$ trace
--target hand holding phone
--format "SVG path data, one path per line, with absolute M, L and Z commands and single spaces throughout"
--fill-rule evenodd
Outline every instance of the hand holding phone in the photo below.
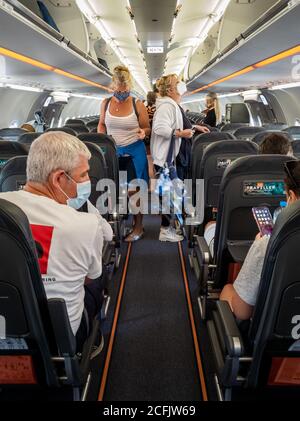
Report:
M 262 236 L 266 235 L 270 236 L 272 233 L 274 225 L 272 216 L 268 207 L 254 207 L 256 208 L 252 208 L 252 211 L 257 224 L 260 232 Z

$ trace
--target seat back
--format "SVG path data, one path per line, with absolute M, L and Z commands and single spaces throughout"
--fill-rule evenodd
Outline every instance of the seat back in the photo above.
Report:
M 82 133 L 89 133 L 89 129 L 84 125 L 80 124 L 67 124 L 63 127 L 70 128 L 74 131 L 75 131 L 77 135 L 81 134 Z
M 248 125 L 244 123 L 226 123 L 221 129 L 222 132 L 225 132 L 233 134 L 237 129 L 244 127 L 248 127 Z
M 23 134 L 28 132 L 27 131 L 23 129 L 19 128 L 2 128 L 4 129 L 0 129 L 0 138 L 7 140 L 18 141 L 19 137 Z
M 294 140 L 300 140 L 300 126 L 292 126 L 282 130 L 285 132 L 289 134 L 293 139 Z M 0 136 L 2 136 L 1 133 L 0 131 Z
M 241 127 L 234 132 L 235 137 L 242 140 L 253 140 L 256 134 L 260 133 L 265 131 L 265 128 L 261 127 Z
M 207 133 L 198 135 L 194 138 L 192 146 L 191 157 L 191 173 L 190 175 L 192 179 L 193 187 L 193 203 L 195 207 L 196 181 L 197 179 L 201 179 L 201 162 L 203 153 L 207 146 L 213 143 L 218 141 L 235 139 L 233 135 L 227 133 L 217 132 L 213 132 L 211 133 Z
M 27 156 L 18 156 L 12 158 L 7 161 L 5 165 L 4 165 L 0 174 L 0 192 L 17 191 L 23 189 L 26 183 L 26 170 Z
M 27 150 L 29 150 L 31 145 L 34 140 L 38 138 L 41 134 L 42 133 L 23 133 L 25 134 L 21 135 L 18 141 L 20 143 L 24 145 Z
M 99 145 L 89 142 L 85 142 L 85 143 L 89 150 L 91 154 L 91 158 L 89 162 L 90 169 L 89 171 L 89 175 L 91 182 L 91 187 L 92 189 L 90 198 L 90 202 L 95 206 L 99 197 L 103 192 L 103 190 L 97 190 L 97 185 L 99 181 L 104 179 L 108 179 L 108 170 L 107 165 L 104 154 L 101 149 Z
M 46 297 L 40 274 L 35 245 L 31 234 L 31 230 L 26 216 L 17 206 L 0 198 L 0 309 L 1 321 L 5 321 L 5 326 L 6 339 L 0 340 L 3 345 L 6 341 L 9 346 L 0 348 L 0 357 L 1 367 L 7 367 L 0 370 L 0 384 L 2 389 L 9 385 L 38 385 L 58 386 L 57 377 L 51 357 L 51 352 L 57 353 Z
M 119 184 L 119 167 L 117 153 L 116 145 L 114 139 L 110 136 L 104 134 L 85 133 L 77 136 L 81 141 L 86 142 L 92 143 L 99 146 L 102 151 L 104 155 L 107 167 L 108 178 L 114 181 L 117 188 Z
M 86 127 L 91 131 L 92 129 L 97 128 L 99 123 L 99 119 L 95 119 L 97 120 L 93 120 L 86 123 Z
M 271 385 L 276 389 L 281 388 L 293 390 L 297 390 L 299 397 L 300 387 L 299 373 L 300 353 L 299 341 L 300 337 L 300 317 L 299 313 L 300 281 L 298 276 L 300 269 L 299 249 L 300 243 L 300 201 L 297 201 L 282 212 L 277 219 L 268 247 L 263 268 L 258 297 L 249 333 L 250 342 L 253 346 L 253 360 L 248 377 L 248 387 Z
M 251 155 L 257 155 L 258 151 L 258 148 L 256 144 L 252 142 L 247 142 L 240 140 L 232 140 L 230 141 L 226 140 L 213 143 L 207 146 L 203 154 L 200 169 L 200 178 L 204 180 L 204 195 L 205 217 L 204 223 L 208 222 L 212 217 L 212 209 L 218 206 L 220 184 L 224 173 L 227 167 L 237 159 L 244 156 Z
M 85 125 L 85 121 L 81 119 L 69 119 L 65 122 L 65 126 L 76 124 L 81 125 L 79 126 Z
M 75 136 L 75 137 L 77 136 L 77 132 L 76 131 L 69 127 L 59 127 L 55 128 L 50 128 L 45 131 L 48 132 L 55 131 L 59 131 Z
M 15 141 L 1 141 L 0 144 L 0 174 L 3 167 L 7 161 L 11 158 L 15 156 L 23 155 L 27 155 L 28 152 L 25 146 Z
M 296 157 L 299 159 L 300 157 L 300 142 L 297 141 L 293 141 L 291 142 L 294 155 Z
M 281 201 L 285 200 L 285 192 L 284 181 L 285 177 L 284 168 L 284 163 L 295 158 L 281 155 L 259 155 L 239 158 L 226 169 L 221 183 L 220 190 L 214 248 L 215 261 L 217 266 L 215 279 L 217 287 L 221 287 L 227 282 L 229 263 L 237 262 L 242 263 L 258 231 L 258 229 L 252 214 L 252 207 L 268 206 L 272 212 L 279 206 Z

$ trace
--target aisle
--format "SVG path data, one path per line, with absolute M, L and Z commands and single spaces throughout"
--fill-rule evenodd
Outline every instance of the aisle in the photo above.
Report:
M 161 243 L 157 240 L 159 228 L 159 218 L 154 216 L 145 217 L 145 226 L 146 234 L 143 240 L 133 244 L 130 255 L 127 273 L 116 332 L 103 400 L 108 401 L 160 401 L 198 401 L 202 399 L 201 389 L 191 328 L 177 243 Z

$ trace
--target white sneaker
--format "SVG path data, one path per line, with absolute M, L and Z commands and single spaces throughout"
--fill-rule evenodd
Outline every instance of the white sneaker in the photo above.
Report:
M 181 235 L 176 234 L 176 230 L 172 227 L 171 226 L 167 228 L 161 228 L 159 237 L 159 241 L 166 242 L 179 242 L 183 240 L 185 238 Z

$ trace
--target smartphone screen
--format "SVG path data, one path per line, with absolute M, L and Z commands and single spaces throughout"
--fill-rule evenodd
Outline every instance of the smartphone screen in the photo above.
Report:
M 272 216 L 268 207 L 255 207 L 257 208 L 252 208 L 252 211 L 257 224 L 259 229 L 262 236 L 266 235 L 270 236 L 272 234 L 273 226 L 274 228 L 273 220 Z

